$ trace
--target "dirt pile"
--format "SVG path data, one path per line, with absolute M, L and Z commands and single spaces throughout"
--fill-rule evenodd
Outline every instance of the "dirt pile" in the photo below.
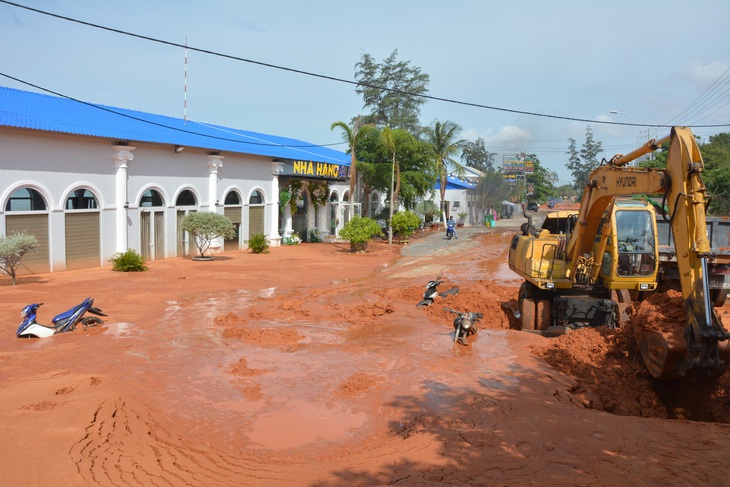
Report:
M 547 344 L 534 347 L 534 353 L 547 361 L 551 366 L 574 377 L 577 382 L 572 392 L 579 396 L 586 407 L 621 415 L 660 418 L 676 418 L 723 423 L 730 423 L 730 377 L 727 373 L 717 379 L 688 381 L 684 380 L 657 381 L 647 371 L 634 336 L 633 328 L 637 323 L 647 328 L 680 335 L 685 323 L 684 302 L 681 292 L 671 290 L 665 293 L 653 293 L 643 301 L 635 303 L 630 324 L 614 331 L 603 327 L 572 330 L 566 335 L 553 339 Z M 721 314 L 728 316 L 728 310 L 721 310 Z
M 684 300 L 681 291 L 671 290 L 664 292 L 659 292 L 653 293 L 646 299 L 640 302 L 636 308 L 631 320 L 632 327 L 636 322 L 647 329 L 667 333 L 677 333 L 681 336 L 682 331 L 686 322 Z

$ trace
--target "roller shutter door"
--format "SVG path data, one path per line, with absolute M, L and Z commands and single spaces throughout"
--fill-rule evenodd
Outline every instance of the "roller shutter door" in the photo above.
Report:
M 264 234 L 264 215 L 265 207 L 261 206 L 255 207 L 249 207 L 249 238 L 254 234 L 259 233 Z
M 100 220 L 98 212 L 85 212 L 81 213 L 66 213 L 65 218 L 66 240 L 66 270 L 80 269 L 94 267 L 99 267 L 101 264 L 100 249 Z
M 230 219 L 236 230 L 236 236 L 232 239 L 226 239 L 224 242 L 224 251 L 240 250 L 240 229 L 242 221 L 242 207 L 224 207 L 224 215 Z
M 24 255 L 17 270 L 17 275 L 43 273 L 50 272 L 49 246 L 48 223 L 48 215 L 44 213 L 43 214 L 23 215 L 6 215 L 6 231 L 7 235 L 23 231 L 33 235 L 37 238 L 39 245 L 35 250 Z

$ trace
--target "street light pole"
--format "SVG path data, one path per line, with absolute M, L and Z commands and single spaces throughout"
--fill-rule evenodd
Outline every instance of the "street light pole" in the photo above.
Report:
M 633 118 L 630 114 L 622 112 L 615 110 L 611 110 L 610 113 L 613 114 L 625 115 L 629 117 L 631 120 L 632 125 L 631 130 L 632 128 L 631 143 L 631 147 L 629 152 L 633 151 L 635 145 L 634 144 L 634 120 Z

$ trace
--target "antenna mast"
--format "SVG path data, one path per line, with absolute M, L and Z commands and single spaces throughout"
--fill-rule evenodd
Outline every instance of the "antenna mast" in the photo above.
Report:
M 184 107 L 183 105 L 184 113 L 184 123 L 188 122 L 187 121 L 187 106 L 186 108 L 187 102 L 187 64 L 188 56 L 187 39 L 187 35 L 185 41 L 184 65 Z

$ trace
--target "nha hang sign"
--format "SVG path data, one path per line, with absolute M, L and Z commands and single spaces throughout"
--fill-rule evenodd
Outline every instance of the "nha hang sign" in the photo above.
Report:
M 319 178 L 334 179 L 339 179 L 344 180 L 349 178 L 350 172 L 349 166 L 327 163 L 307 161 L 291 161 L 284 165 L 283 175 L 289 175 Z

